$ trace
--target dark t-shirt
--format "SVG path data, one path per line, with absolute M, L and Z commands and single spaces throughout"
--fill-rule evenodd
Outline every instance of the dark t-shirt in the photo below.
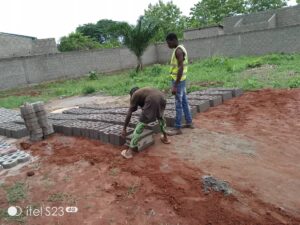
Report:
M 157 119 L 163 118 L 163 114 L 166 106 L 166 100 L 164 94 L 160 91 L 156 89 L 147 87 L 144 88 L 141 88 L 136 91 L 132 96 L 130 102 L 130 107 L 132 111 L 136 111 L 140 106 L 142 109 L 142 114 L 140 120 L 141 122 L 146 123 L 154 122 Z

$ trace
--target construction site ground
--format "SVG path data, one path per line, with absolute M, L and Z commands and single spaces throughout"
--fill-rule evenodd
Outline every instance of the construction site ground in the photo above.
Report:
M 18 203 L 22 208 L 33 204 L 36 208 L 50 206 L 78 206 L 78 212 L 66 214 L 62 216 L 26 216 L 22 224 L 37 225 L 45 224 L 66 225 L 147 225 L 251 225 L 300 224 L 300 200 L 299 196 L 300 178 L 300 89 L 284 90 L 265 89 L 246 93 L 242 96 L 228 101 L 222 105 L 211 108 L 207 112 L 198 114 L 194 120 L 196 129 L 184 129 L 181 136 L 171 137 L 171 145 L 163 145 L 156 134 L 156 144 L 127 161 L 119 155 L 122 148 L 83 138 L 68 137 L 56 134 L 46 140 L 33 144 L 23 140 L 19 143 L 26 151 L 30 151 L 37 159 L 12 175 L 7 173 L 1 176 L 2 183 L 9 186 L 17 182 L 26 183 L 26 198 Z M 201 176 L 210 175 L 228 182 L 234 193 L 227 196 L 217 192 L 204 193 Z M 6 190 L 0 187 L 0 208 L 4 209 L 8 207 Z M 3 220 L 0 224 L 20 224 L 15 220 Z M 34 171 L 34 176 L 27 176 L 28 171 Z M 48 108 L 57 109 L 57 103 Z M 71 103 L 64 107 L 72 107 Z

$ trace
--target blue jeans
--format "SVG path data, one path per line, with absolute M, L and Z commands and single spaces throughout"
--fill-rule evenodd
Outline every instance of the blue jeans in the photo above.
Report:
M 176 86 L 177 90 L 175 97 L 176 115 L 175 124 L 175 128 L 181 128 L 182 126 L 182 113 L 184 113 L 186 124 L 191 124 L 192 122 L 192 118 L 191 113 L 189 107 L 188 100 L 186 94 L 186 80 L 182 81 Z M 175 82 L 176 81 L 172 81 L 173 86 Z

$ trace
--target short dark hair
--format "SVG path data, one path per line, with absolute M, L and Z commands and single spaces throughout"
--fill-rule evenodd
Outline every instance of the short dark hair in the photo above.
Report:
M 133 87 L 130 91 L 129 93 L 131 97 L 135 92 L 136 91 L 140 88 L 138 87 Z
M 178 41 L 177 35 L 174 33 L 169 33 L 166 37 L 166 41 L 171 41 L 175 40 Z

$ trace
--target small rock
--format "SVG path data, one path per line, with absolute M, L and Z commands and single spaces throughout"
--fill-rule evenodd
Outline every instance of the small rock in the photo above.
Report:
M 30 148 L 31 146 L 31 144 L 27 142 L 21 142 L 20 145 L 22 149 L 26 150 Z
M 204 191 L 205 193 L 209 193 L 212 190 L 218 192 L 222 192 L 225 194 L 223 195 L 228 195 L 232 194 L 232 190 L 229 186 L 229 184 L 225 181 L 219 180 L 215 178 L 212 176 L 203 176 L 202 178 L 202 182 L 204 187 Z

